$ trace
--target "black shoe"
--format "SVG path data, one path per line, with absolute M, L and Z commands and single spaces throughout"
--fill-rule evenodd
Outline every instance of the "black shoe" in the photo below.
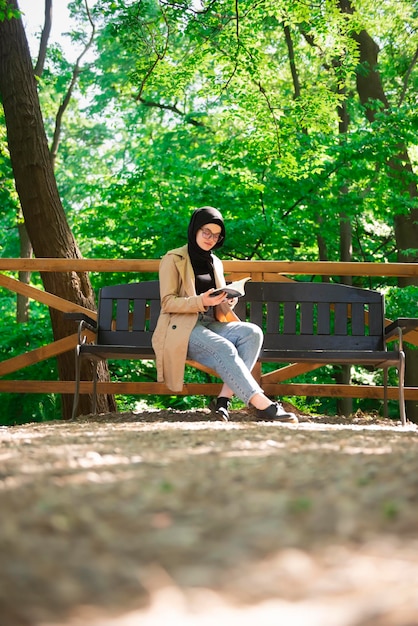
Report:
M 286 412 L 281 404 L 277 402 L 275 402 L 263 410 L 257 409 L 256 413 L 258 418 L 259 419 L 269 421 L 277 421 L 289 423 L 298 423 L 298 418 L 294 413 L 290 413 Z
M 219 420 L 219 418 L 225 421 L 229 421 L 229 414 L 228 410 L 230 402 L 230 399 L 226 397 L 219 397 L 210 401 L 209 407 L 213 415 L 215 415 Z

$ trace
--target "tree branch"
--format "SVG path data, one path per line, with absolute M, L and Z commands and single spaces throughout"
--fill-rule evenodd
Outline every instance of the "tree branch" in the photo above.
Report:
M 239 42 L 240 35 L 239 30 L 239 0 L 235 0 L 235 7 L 236 25 L 236 33 L 237 41 Z
M 403 86 L 401 94 L 399 99 L 398 106 L 401 106 L 404 100 L 406 93 L 408 82 L 414 66 L 417 63 L 418 59 L 418 48 L 417 48 L 413 57 L 406 73 L 405 74 L 403 82 Z
M 63 116 L 71 100 L 72 94 L 78 78 L 81 72 L 81 61 L 91 46 L 93 42 L 95 34 L 95 26 L 91 16 L 88 4 L 88 0 L 85 0 L 85 6 L 87 14 L 91 27 L 91 35 L 82 52 L 77 59 L 73 69 L 71 81 L 64 98 L 58 110 L 55 123 L 55 128 L 52 142 L 50 150 L 50 154 L 52 165 L 54 167 L 59 145 L 61 130 Z
M 162 110 L 166 110 L 174 112 L 176 114 L 186 118 L 187 123 L 199 127 L 207 127 L 204 123 L 197 120 L 193 118 L 187 118 L 187 114 L 179 109 L 176 105 L 165 104 L 150 100 L 146 100 L 144 97 L 137 96 L 136 99 L 140 101 L 144 106 L 158 108 Z
M 156 56 L 155 60 L 153 62 L 147 71 L 141 83 L 140 87 L 139 92 L 136 98 L 137 101 L 142 101 L 142 94 L 145 88 L 147 82 L 150 77 L 158 64 L 165 56 L 167 52 L 168 48 L 169 37 L 170 31 L 169 24 L 166 16 L 163 10 L 161 8 L 161 14 L 165 23 L 166 27 L 167 34 L 165 39 L 163 51 L 160 53 L 154 45 L 154 52 Z
M 51 29 L 52 21 L 52 0 L 45 0 L 45 14 L 44 25 L 42 31 L 37 61 L 34 71 L 34 75 L 38 77 L 42 75 L 45 63 L 47 47 L 47 45 Z
M 289 26 L 285 23 L 283 26 L 288 53 L 289 61 L 291 72 L 294 91 L 294 99 L 299 98 L 301 94 L 301 91 L 299 79 L 296 67 L 295 59 L 294 48 Z
M 196 16 L 203 15 L 209 13 L 218 0 L 211 0 L 206 7 L 201 9 L 197 9 L 192 6 L 190 6 L 186 3 L 182 4 L 182 3 L 175 2 L 160 0 L 161 5 L 169 6 L 171 8 L 175 8 L 182 9 L 185 13 L 189 13 Z
M 274 109 L 271 103 L 268 95 L 264 87 L 258 81 L 257 85 L 261 94 L 262 94 L 267 104 L 268 109 L 270 112 L 273 122 L 277 141 L 278 153 L 279 157 L 281 154 L 281 145 L 279 127 L 274 111 Z

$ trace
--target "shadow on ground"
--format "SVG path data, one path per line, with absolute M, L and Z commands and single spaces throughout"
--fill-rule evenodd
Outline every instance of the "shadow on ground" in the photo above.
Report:
M 1 428 L 0 626 L 103 626 L 240 624 L 259 622 L 263 626 L 289 622 L 297 626 L 409 626 L 418 623 L 418 525 L 418 443 L 417 428 L 359 414 L 352 419 L 300 417 L 299 426 L 254 422 L 247 412 L 235 411 L 229 424 L 213 420 L 206 410 L 191 412 L 166 411 L 85 416 L 71 422 L 56 422 Z

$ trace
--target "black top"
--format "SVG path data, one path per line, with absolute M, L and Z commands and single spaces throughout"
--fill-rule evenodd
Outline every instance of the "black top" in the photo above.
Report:
M 195 286 L 197 295 L 203 293 L 209 289 L 216 287 L 215 283 L 212 252 L 200 248 L 196 241 L 196 236 L 199 229 L 203 226 L 210 223 L 218 224 L 221 228 L 220 236 L 223 238 L 214 244 L 213 249 L 220 248 L 223 244 L 225 233 L 225 229 L 223 219 L 221 214 L 217 209 L 207 206 L 195 210 L 192 215 L 188 228 L 188 251 L 195 276 Z

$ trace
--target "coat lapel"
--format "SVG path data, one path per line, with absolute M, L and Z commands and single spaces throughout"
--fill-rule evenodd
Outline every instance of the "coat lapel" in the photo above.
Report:
M 195 279 L 193 270 L 191 262 L 189 257 L 187 253 L 187 246 L 185 246 L 179 250 L 183 253 L 175 262 L 175 263 L 181 279 L 181 283 L 179 283 L 183 285 L 185 292 L 188 297 L 194 296 L 196 295 L 195 286 Z

